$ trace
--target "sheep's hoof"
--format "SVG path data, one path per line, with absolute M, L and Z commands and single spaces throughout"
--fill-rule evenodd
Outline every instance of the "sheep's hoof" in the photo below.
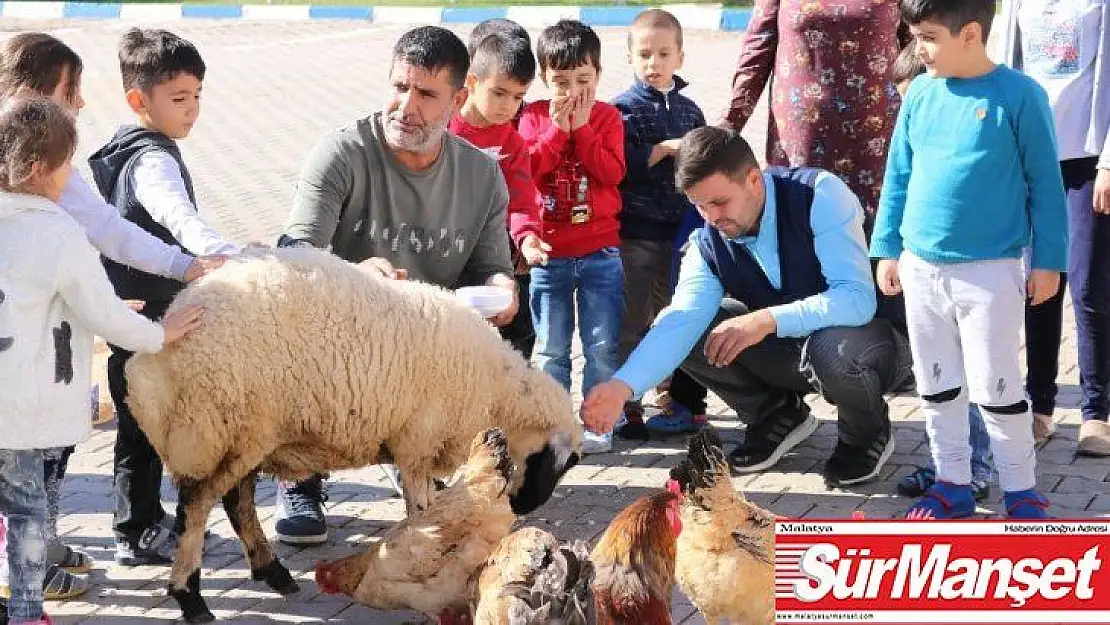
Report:
M 214 621 L 215 617 L 208 609 L 199 591 L 200 581 L 200 571 L 196 570 L 189 578 L 185 589 L 174 588 L 172 582 L 169 588 L 169 595 L 175 599 L 182 611 L 184 620 L 191 624 L 209 623 Z
M 293 594 L 299 592 L 299 586 L 292 577 L 287 568 L 283 566 L 277 558 L 276 558 L 260 569 L 252 569 L 252 578 L 257 581 L 263 581 L 274 590 L 283 595 Z

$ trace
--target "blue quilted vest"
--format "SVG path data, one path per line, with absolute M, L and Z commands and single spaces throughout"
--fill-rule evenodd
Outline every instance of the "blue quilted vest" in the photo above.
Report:
M 733 298 L 742 302 L 753 311 L 793 302 L 826 291 L 827 287 L 815 249 L 810 214 L 814 196 L 814 183 L 821 170 L 810 168 L 796 168 L 768 167 L 765 172 L 771 175 L 774 186 L 781 283 L 781 289 L 776 289 L 748 250 L 741 244 L 727 240 L 721 232 L 708 223 L 701 227 L 697 240 L 701 254 L 728 294 Z

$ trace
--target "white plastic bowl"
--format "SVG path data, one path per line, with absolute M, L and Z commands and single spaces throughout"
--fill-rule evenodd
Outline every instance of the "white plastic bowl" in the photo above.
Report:
M 483 317 L 488 318 L 495 316 L 508 308 L 512 302 L 512 291 L 506 288 L 494 286 L 473 286 L 460 288 L 455 291 L 455 296 L 458 302 L 479 312 Z

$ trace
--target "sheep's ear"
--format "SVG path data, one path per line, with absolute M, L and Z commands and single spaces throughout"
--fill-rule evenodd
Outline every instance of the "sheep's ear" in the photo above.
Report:
M 569 437 L 561 433 L 556 435 L 539 451 L 528 456 L 525 463 L 524 479 L 520 489 L 509 498 L 513 512 L 518 515 L 528 514 L 547 502 L 564 474 L 578 463 L 580 457 Z

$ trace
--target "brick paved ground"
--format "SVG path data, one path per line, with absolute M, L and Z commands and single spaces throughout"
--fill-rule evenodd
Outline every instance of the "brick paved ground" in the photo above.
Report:
M 182 145 L 198 186 L 200 205 L 216 225 L 239 241 L 273 241 L 288 210 L 300 164 L 320 133 L 381 106 L 390 46 L 404 28 L 356 23 L 229 23 L 192 21 L 167 25 L 197 43 L 208 61 L 204 113 L 193 136 Z M 337 476 L 330 490 L 331 545 L 306 551 L 279 546 L 278 553 L 303 582 L 300 594 L 283 600 L 251 580 L 237 540 L 221 511 L 214 513 L 205 555 L 204 592 L 218 617 L 239 622 L 401 623 L 420 620 L 416 614 L 378 612 L 319 594 L 310 574 L 315 560 L 352 554 L 403 515 L 402 503 L 390 497 L 380 470 L 374 467 Z M 81 446 L 71 462 L 63 498 L 61 527 L 71 544 L 88 549 L 99 565 L 92 575 L 94 590 L 83 600 L 48 606 L 61 623 L 134 623 L 174 619 L 180 612 L 163 593 L 169 569 L 158 567 L 126 569 L 113 565 L 110 527 L 113 426 L 109 423 Z M 816 434 L 771 472 L 735 479 L 754 500 L 783 516 L 840 518 L 857 509 L 881 518 L 899 514 L 908 503 L 891 495 L 896 480 L 927 459 L 922 418 L 912 397 L 892 400 L 899 449 L 879 482 L 848 491 L 826 491 L 819 468 L 836 442 L 831 408 L 815 400 L 822 425 Z M 562 538 L 596 539 L 616 511 L 641 494 L 659 487 L 684 445 L 680 439 L 640 445 L 619 444 L 616 453 L 590 458 L 569 473 L 554 500 L 526 521 L 549 529 Z M 1060 436 L 1039 453 L 1040 487 L 1051 494 L 1055 514 L 1078 518 L 1110 515 L 1110 461 L 1073 458 L 1078 398 L 1074 329 L 1069 319 L 1062 357 L 1060 402 L 1065 419 Z M 6 19 L 0 26 L 0 38 L 19 29 L 49 29 L 70 43 L 85 58 L 84 91 L 88 106 L 81 118 L 82 158 L 103 142 L 126 116 L 113 52 L 123 24 L 116 22 L 24 22 Z M 738 44 L 736 34 L 688 33 L 685 77 L 693 84 L 688 91 L 713 120 L 724 106 Z M 612 97 L 630 81 L 620 30 L 604 30 L 603 72 L 599 97 Z M 714 421 L 731 441 L 740 438 L 735 421 L 719 400 L 711 405 Z M 274 485 L 262 484 L 258 492 L 263 526 L 272 527 Z M 762 107 L 745 134 L 762 152 L 766 114 Z M 683 597 L 676 595 L 675 622 L 703 623 Z M 996 497 L 983 510 L 985 515 L 999 511 Z M 173 492 L 165 489 L 166 509 L 173 509 Z

